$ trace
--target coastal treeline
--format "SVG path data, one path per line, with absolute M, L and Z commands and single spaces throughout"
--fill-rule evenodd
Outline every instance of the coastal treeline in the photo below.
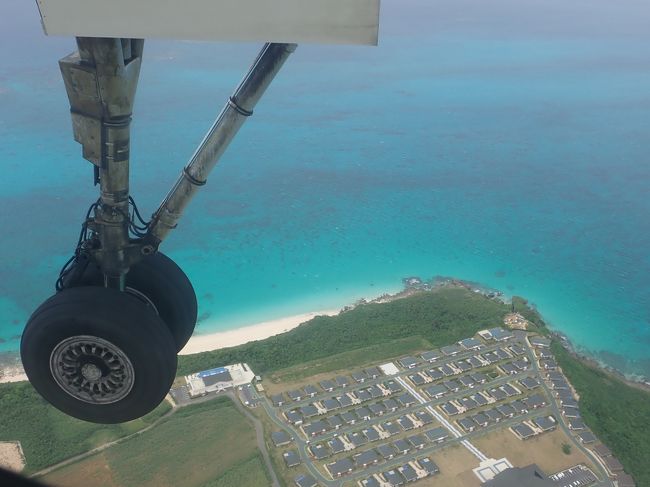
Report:
M 178 375 L 183 375 L 220 365 L 238 362 L 246 362 L 258 373 L 265 373 L 301 363 L 376 344 L 385 343 L 408 336 L 419 336 L 427 340 L 433 346 L 446 345 L 471 335 L 483 328 L 502 325 L 503 316 L 510 310 L 509 306 L 459 286 L 420 293 L 390 302 L 361 304 L 336 316 L 321 316 L 313 319 L 288 333 L 231 348 L 179 357 Z
M 650 393 L 637 387 L 633 387 L 606 372 L 575 358 L 555 340 L 552 345 L 552 350 L 563 371 L 580 396 L 579 402 L 580 410 L 586 424 L 591 428 L 601 441 L 609 447 L 625 467 L 626 471 L 633 475 L 638 486 L 650 486 Z

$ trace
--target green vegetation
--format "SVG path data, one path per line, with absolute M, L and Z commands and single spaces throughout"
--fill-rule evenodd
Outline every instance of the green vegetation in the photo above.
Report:
M 266 485 L 270 485 L 270 480 L 260 455 L 258 454 L 225 472 L 223 475 L 213 481 L 207 483 L 202 487 L 227 487 L 258 486 L 262 487 Z
M 642 486 L 650 485 L 650 436 L 648 430 L 650 423 L 650 393 L 631 386 L 603 371 L 575 358 L 555 340 L 552 345 L 552 350 L 567 377 L 575 388 L 580 397 L 579 403 L 581 412 L 585 422 L 594 432 L 614 453 L 622 463 L 627 471 L 635 478 L 637 485 Z
M 179 374 L 186 374 L 218 365 L 246 361 L 258 372 L 284 382 L 297 381 L 305 377 L 353 366 L 422 349 L 450 344 L 483 328 L 501 325 L 503 317 L 511 307 L 462 288 L 444 288 L 381 304 L 366 304 L 334 317 L 318 317 L 286 334 L 228 349 L 179 357 Z M 88 485 L 89 479 L 99 486 L 160 485 L 223 487 L 234 485 L 268 485 L 269 481 L 258 453 L 252 428 L 228 400 L 222 399 L 194 405 L 177 411 L 151 430 L 124 441 L 98 454 L 53 472 L 45 479 L 61 485 Z M 650 422 L 650 394 L 628 385 L 616 378 L 575 358 L 554 341 L 553 348 L 559 363 L 580 396 L 580 407 L 586 423 L 609 446 L 640 485 L 650 485 L 650 437 L 647 433 Z M 0 384 L 0 440 L 21 440 L 28 462 L 28 472 L 32 472 L 146 427 L 169 410 L 166 403 L 145 418 L 122 425 L 103 426 L 74 420 L 60 413 L 43 401 L 28 383 L 18 384 Z M 549 334 L 540 315 L 521 298 L 514 298 L 512 307 L 533 323 L 535 331 Z M 274 464 L 282 461 L 272 454 Z
M 562 443 L 562 452 L 566 455 L 570 455 L 572 450 L 572 448 L 570 444 L 566 443 Z
M 330 372 L 343 369 L 356 368 L 371 362 L 376 364 L 380 360 L 402 355 L 413 351 L 430 349 L 432 344 L 420 337 L 414 336 L 395 340 L 387 343 L 382 343 L 344 352 L 319 359 L 292 366 L 272 373 L 271 377 L 274 382 L 290 382 L 295 381 L 318 374 Z
M 115 440 L 145 428 L 171 409 L 170 403 L 164 402 L 150 414 L 138 420 L 118 425 L 101 425 L 86 422 L 72 418 L 58 411 L 41 398 L 28 382 L 0 385 L 0 441 L 20 441 L 27 461 L 26 473 L 34 472 L 73 456 L 87 451 L 107 442 Z
M 334 317 L 321 316 L 313 319 L 290 332 L 260 341 L 226 349 L 179 357 L 179 375 L 184 375 L 221 364 L 246 361 L 257 373 L 264 373 L 371 345 L 388 344 L 405 337 L 419 337 L 425 339 L 433 346 L 445 345 L 471 335 L 485 327 L 502 325 L 503 316 L 510 310 L 508 306 L 463 288 L 444 288 L 431 292 L 425 292 L 383 304 L 364 304 Z
M 222 398 L 182 408 L 163 420 L 155 428 L 117 444 L 101 453 L 54 471 L 43 478 L 45 482 L 63 486 L 75 487 L 88 485 L 89 472 L 110 472 L 110 477 L 93 477 L 93 486 L 133 486 L 171 486 L 178 487 L 202 485 L 218 486 L 243 485 L 269 485 L 264 468 L 257 457 L 258 452 L 253 428 L 227 397 Z M 264 479 L 261 483 L 246 483 L 245 479 Z

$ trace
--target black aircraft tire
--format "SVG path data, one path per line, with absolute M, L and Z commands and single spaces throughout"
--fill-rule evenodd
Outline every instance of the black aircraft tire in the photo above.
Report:
M 21 340 L 21 359 L 27 375 L 34 388 L 51 404 L 68 415 L 90 422 L 110 424 L 133 420 L 150 412 L 166 397 L 175 377 L 177 362 L 175 341 L 161 319 L 139 300 L 125 293 L 101 287 L 79 287 L 61 291 L 41 305 L 29 319 Z
M 170 331 L 176 344 L 176 350 L 180 351 L 185 345 L 193 333 L 197 318 L 198 309 L 196 296 L 192 284 L 180 267 L 171 259 L 162 253 L 158 252 L 144 258 L 130 269 L 126 278 L 126 285 L 127 291 L 135 291 L 145 297 L 153 306 Z M 103 274 L 97 265 L 90 263 L 87 268 L 77 286 L 103 286 Z

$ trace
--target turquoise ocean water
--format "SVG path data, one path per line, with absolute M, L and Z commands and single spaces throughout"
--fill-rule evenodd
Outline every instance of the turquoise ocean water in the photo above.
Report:
M 361 297 L 399 289 L 403 276 L 455 276 L 530 298 L 552 325 L 593 356 L 627 373 L 650 376 L 650 9 L 640 0 L 617 4 L 605 1 L 457 1 L 384 0 L 379 48 L 300 46 L 238 136 L 179 226 L 163 247 L 190 275 L 200 300 L 200 334 L 287 315 L 345 305 Z M 72 139 L 67 102 L 56 61 L 74 49 L 73 40 L 44 37 L 33 2 L 6 0 L 0 5 L 0 326 L 0 351 L 15 351 L 28 314 L 51 293 L 57 272 L 72 250 L 83 214 L 96 195 L 89 165 Z M 148 41 L 133 122 L 133 192 L 143 212 L 152 213 L 254 56 L 259 46 Z

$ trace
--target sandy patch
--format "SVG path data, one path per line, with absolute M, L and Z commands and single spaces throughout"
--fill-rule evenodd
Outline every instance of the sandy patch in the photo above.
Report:
M 27 381 L 28 379 L 25 373 L 23 368 L 19 366 L 7 366 L 0 369 L 0 383 Z
M 180 353 L 182 355 L 190 354 L 208 351 L 240 345 L 249 342 L 260 340 L 286 332 L 315 317 L 324 315 L 329 316 L 337 315 L 340 310 L 325 310 L 313 312 L 305 313 L 259 323 L 232 330 L 202 335 L 194 335 Z
M 23 470 L 25 465 L 25 458 L 19 441 L 14 442 L 0 442 L 0 466 L 12 471 L 19 472 Z

